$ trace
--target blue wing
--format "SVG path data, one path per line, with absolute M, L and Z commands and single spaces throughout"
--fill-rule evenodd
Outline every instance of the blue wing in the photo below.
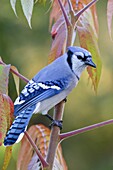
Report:
M 58 94 L 62 91 L 67 87 L 67 81 L 65 80 L 59 80 L 51 81 L 39 82 L 37 83 L 33 80 L 31 80 L 25 87 L 22 91 L 20 95 L 16 100 L 14 104 L 14 112 L 15 110 L 14 115 L 16 116 L 21 112 L 27 108 L 42 101 L 51 97 Z

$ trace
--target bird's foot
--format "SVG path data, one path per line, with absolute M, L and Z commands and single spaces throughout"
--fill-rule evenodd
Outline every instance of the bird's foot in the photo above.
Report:
M 56 126 L 60 128 L 60 130 L 62 130 L 63 122 L 62 120 L 53 120 L 51 124 L 48 126 L 51 128 L 54 126 Z
M 49 114 L 45 115 L 53 122 L 48 126 L 51 128 L 53 127 L 51 126 L 56 126 L 60 128 L 60 130 L 62 130 L 63 122 L 62 120 L 54 120 Z
M 67 96 L 63 101 L 66 103 L 67 101 Z

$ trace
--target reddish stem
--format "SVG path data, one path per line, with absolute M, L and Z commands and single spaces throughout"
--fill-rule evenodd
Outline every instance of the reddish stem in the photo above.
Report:
M 28 79 L 22 75 L 18 72 L 17 72 L 11 68 L 10 67 L 10 71 L 19 77 L 19 78 L 28 83 L 29 81 L 29 79 Z M 0 64 L 5 65 L 7 65 L 1 60 L 0 59 Z
M 71 24 L 68 17 L 64 7 L 62 4 L 61 0 L 58 0 L 58 2 L 59 4 L 64 17 L 67 27 L 71 25 Z
M 71 1 L 69 0 L 67 0 L 69 7 L 69 11 L 73 12 L 74 14 L 74 12 Z
M 82 13 L 88 9 L 90 7 L 95 4 L 98 0 L 94 0 L 92 1 L 88 4 L 82 9 L 75 14 L 76 21 L 79 17 L 80 17 Z
M 43 168 L 47 168 L 49 165 L 44 159 L 40 152 L 39 151 L 36 145 L 26 130 L 25 132 L 24 132 L 27 138 L 34 149 L 42 164 Z
M 113 119 L 112 119 L 105 121 L 95 124 L 88 126 L 75 130 L 65 133 L 63 133 L 59 135 L 60 139 L 60 141 L 61 141 L 70 137 L 74 136 L 78 134 L 92 130 L 103 126 L 108 125 L 112 123 L 113 123 Z

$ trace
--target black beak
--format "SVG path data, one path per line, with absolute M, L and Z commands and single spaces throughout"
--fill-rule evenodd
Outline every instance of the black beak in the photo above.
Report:
M 87 58 L 85 62 L 86 65 L 96 68 L 96 66 L 94 62 L 93 63 L 92 58 Z

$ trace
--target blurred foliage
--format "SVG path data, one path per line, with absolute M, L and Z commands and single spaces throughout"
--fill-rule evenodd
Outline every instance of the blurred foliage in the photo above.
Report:
M 34 8 L 32 22 L 32 30 L 30 29 L 24 16 L 19 1 L 17 2 L 17 6 L 18 18 L 16 18 L 11 8 L 10 3 L 3 0 L 1 0 L 0 17 L 0 54 L 5 63 L 15 65 L 22 74 L 28 78 L 32 78 L 34 74 L 47 64 L 48 56 L 50 49 L 51 42 L 49 30 L 48 26 L 49 20 L 49 13 L 46 13 L 49 8 L 49 3 L 45 6 L 37 3 Z M 63 132 L 75 129 L 82 127 L 112 118 L 113 112 L 113 75 L 113 42 L 111 42 L 109 37 L 107 25 L 106 9 L 107 7 L 107 0 L 103 1 L 98 1 L 97 5 L 97 9 L 99 20 L 99 46 L 102 58 L 103 66 L 102 73 L 97 96 L 96 97 L 93 91 L 90 82 L 88 82 L 88 76 L 85 71 L 82 76 L 78 86 L 69 96 L 66 104 L 64 117 Z M 113 137 L 113 124 L 105 127 L 94 130 L 71 138 L 67 140 L 62 143 L 63 150 L 63 154 L 69 169 L 72 170 L 78 169 L 79 170 L 113 170 L 113 143 L 112 145 Z M 13 154 L 8 170 L 16 170 L 16 165 L 17 155 L 19 148 L 19 144 L 15 144 L 13 148 Z M 31 120 L 30 124 L 44 123 L 46 125 L 50 124 L 43 116 L 39 115 L 34 115 Z M 9 94 L 14 101 L 17 95 L 12 76 L 10 76 Z M 4 147 L 0 147 L 0 169 L 3 163 L 4 151 Z M 25 83 L 21 81 L 21 90 Z M 79 44 L 76 40 L 76 45 L 80 45 Z

